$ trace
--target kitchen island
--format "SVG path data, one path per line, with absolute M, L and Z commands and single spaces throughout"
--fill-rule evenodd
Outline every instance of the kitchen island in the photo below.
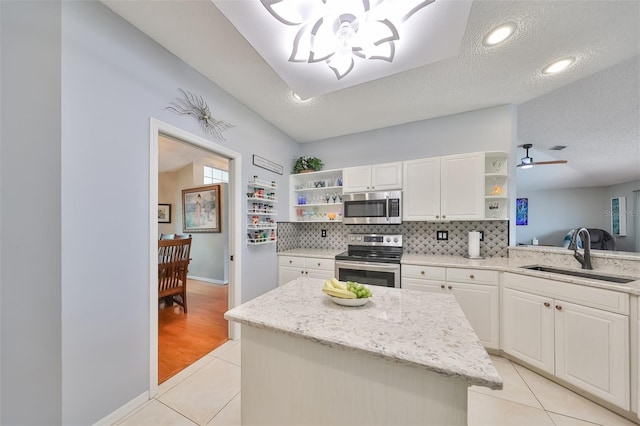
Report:
M 241 406 L 243 424 L 317 425 L 411 425 L 467 425 L 467 387 L 474 384 L 500 390 L 503 382 L 453 296 L 449 295 L 371 286 L 373 298 L 363 307 L 346 307 L 337 305 L 321 291 L 325 280 L 299 278 L 227 312 L 225 318 L 242 324 L 242 379 Z

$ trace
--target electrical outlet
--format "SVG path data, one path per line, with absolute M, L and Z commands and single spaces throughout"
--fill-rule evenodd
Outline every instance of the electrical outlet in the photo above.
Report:
M 437 240 L 440 241 L 444 241 L 448 240 L 448 231 L 444 230 L 445 231 L 437 231 Z
M 480 234 L 480 241 L 484 241 L 484 231 L 478 231 Z
M 321 237 L 327 237 L 327 233 L 326 229 L 322 229 L 321 232 Z

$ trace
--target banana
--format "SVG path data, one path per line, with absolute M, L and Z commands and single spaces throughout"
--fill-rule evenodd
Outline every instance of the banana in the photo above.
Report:
M 337 289 L 342 290 L 347 290 L 346 286 L 335 278 L 332 278 L 330 281 L 332 286 Z
M 338 289 L 334 288 L 330 289 L 326 287 L 324 289 L 323 287 L 323 292 L 331 296 L 348 299 L 353 299 L 357 297 L 355 294 L 347 290 Z

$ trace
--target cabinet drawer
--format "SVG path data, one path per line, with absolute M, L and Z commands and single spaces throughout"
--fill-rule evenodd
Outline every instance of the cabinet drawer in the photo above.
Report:
M 583 285 L 562 282 L 548 279 L 510 273 L 505 273 L 504 277 L 506 287 L 563 300 L 595 308 L 626 315 L 629 315 L 629 294 Z
M 293 256 L 279 256 L 279 265 L 282 266 L 288 266 L 304 268 L 305 264 L 305 259 L 301 257 Z
M 330 276 L 333 276 L 333 272 L 335 268 L 335 262 L 333 259 L 313 258 L 305 258 L 305 267 L 308 269 L 316 269 L 332 271 Z
M 433 280 L 437 280 L 444 281 L 446 276 L 446 269 L 442 267 L 424 266 L 412 265 L 401 265 L 401 273 L 402 277 L 413 278 L 417 278 Z
M 497 271 L 472 269 L 454 268 L 447 268 L 446 279 L 447 282 L 479 283 L 481 284 L 498 285 L 499 283 L 499 274 Z

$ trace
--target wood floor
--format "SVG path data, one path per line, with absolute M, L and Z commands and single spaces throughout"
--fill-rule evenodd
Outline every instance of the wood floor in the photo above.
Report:
M 187 291 L 188 313 L 184 314 L 181 306 L 176 303 L 166 308 L 163 302 L 159 303 L 158 322 L 158 380 L 160 384 L 204 356 L 226 341 L 228 336 L 228 323 L 222 316 L 228 309 L 228 285 L 209 284 L 194 280 L 188 280 Z

